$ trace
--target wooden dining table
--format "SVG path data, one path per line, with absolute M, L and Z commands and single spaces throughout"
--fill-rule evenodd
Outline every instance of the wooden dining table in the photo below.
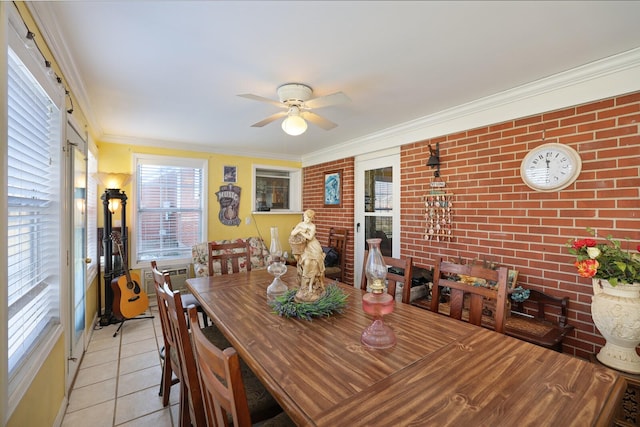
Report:
M 348 305 L 342 313 L 309 321 L 278 316 L 267 303 L 266 289 L 273 278 L 265 269 L 242 273 L 187 279 L 187 286 L 248 365 L 298 426 L 603 426 L 611 424 L 626 385 L 625 380 L 613 370 L 410 305 L 397 302 L 393 312 L 383 319 L 395 332 L 398 342 L 392 349 L 373 350 L 361 345 L 360 335 L 373 319 L 362 310 L 362 290 L 343 284 L 338 284 L 348 296 Z M 282 278 L 292 288 L 297 282 L 295 269 L 291 268 Z

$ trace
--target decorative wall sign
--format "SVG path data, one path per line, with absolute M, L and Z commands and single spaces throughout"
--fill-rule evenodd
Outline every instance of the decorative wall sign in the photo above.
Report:
M 341 189 L 342 185 L 341 180 L 342 170 L 337 171 L 325 172 L 324 177 L 324 207 L 342 207 L 342 202 Z
M 221 223 L 230 226 L 238 226 L 241 221 L 239 217 L 238 218 L 241 188 L 231 184 L 220 186 L 220 191 L 215 193 L 220 204 L 220 211 L 218 216 Z
M 238 182 L 237 181 L 237 167 L 235 166 L 223 166 L 223 182 L 232 183 Z

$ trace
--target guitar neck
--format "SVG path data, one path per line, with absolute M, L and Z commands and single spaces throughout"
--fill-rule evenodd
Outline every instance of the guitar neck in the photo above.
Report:
M 128 266 L 128 263 L 126 254 L 123 250 L 123 245 L 118 240 L 116 243 L 117 246 L 122 259 L 124 271 L 124 273 L 127 279 L 128 283 L 132 283 L 132 280 Z

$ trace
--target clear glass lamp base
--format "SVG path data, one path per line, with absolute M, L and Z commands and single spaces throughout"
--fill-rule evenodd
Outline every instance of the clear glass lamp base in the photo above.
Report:
M 268 268 L 269 273 L 275 276 L 273 281 L 267 288 L 267 301 L 270 302 L 274 300 L 275 298 L 284 294 L 288 291 L 288 287 L 284 281 L 280 277 L 287 272 L 287 267 L 284 263 L 280 262 L 273 262 Z

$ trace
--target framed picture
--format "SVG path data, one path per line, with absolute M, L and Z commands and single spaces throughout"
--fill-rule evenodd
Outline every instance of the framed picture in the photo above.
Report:
M 341 180 L 342 176 L 342 170 L 335 171 L 325 172 L 324 177 L 324 207 L 342 207 L 342 184 Z
M 232 183 L 238 182 L 237 181 L 237 167 L 235 166 L 223 166 L 223 182 Z

